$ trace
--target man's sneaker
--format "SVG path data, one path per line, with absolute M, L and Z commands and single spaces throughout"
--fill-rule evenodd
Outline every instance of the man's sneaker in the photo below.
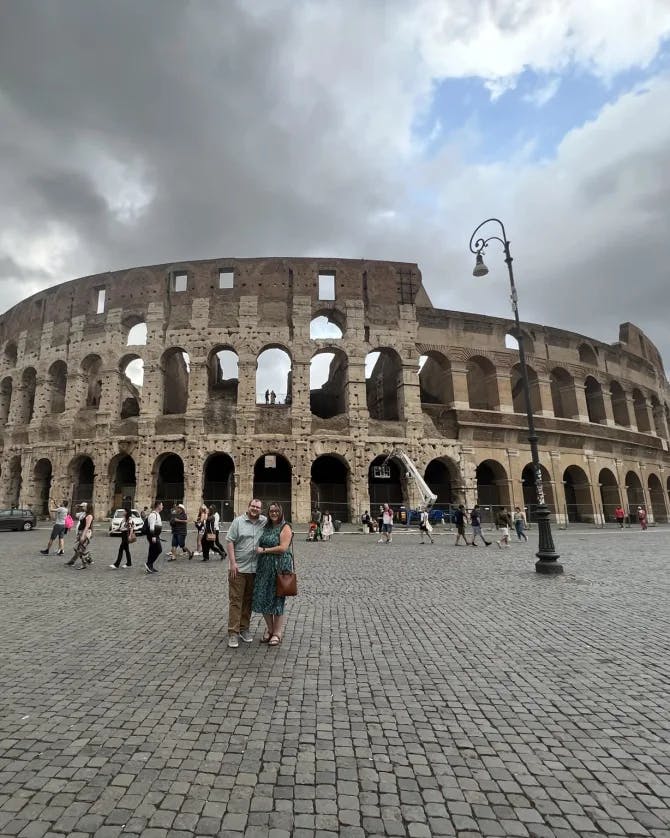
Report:
M 239 637 L 245 642 L 250 644 L 253 640 L 253 635 L 249 629 L 244 629 L 246 630 L 241 631 Z
M 385 540 L 381 538 L 379 539 L 378 539 L 377 543 L 383 543 L 384 541 Z
M 202 554 L 202 552 L 200 551 L 194 551 L 192 554 L 192 556 L 201 556 Z
M 43 549 L 39 551 L 41 552 L 40 553 L 44 555 L 49 555 L 49 550 L 47 549 Z
M 149 567 L 147 563 L 146 562 L 144 566 L 145 568 L 145 572 L 149 574 L 150 574 L 153 572 L 151 568 Z
M 239 640 L 238 635 L 234 634 L 228 636 L 228 647 L 231 648 L 237 648 L 239 645 Z
M 118 569 L 118 566 L 115 564 L 111 564 L 108 566 L 112 569 Z
M 57 553 L 57 555 L 64 555 L 64 550 L 59 550 Z

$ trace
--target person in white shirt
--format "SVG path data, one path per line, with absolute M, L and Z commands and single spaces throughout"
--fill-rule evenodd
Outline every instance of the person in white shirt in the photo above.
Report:
M 145 569 L 147 573 L 158 573 L 154 566 L 156 559 L 160 556 L 162 549 L 160 536 L 162 528 L 162 523 L 161 512 L 164 504 L 160 501 L 156 501 L 152 510 L 147 517 L 148 529 L 147 539 L 149 544 L 147 560 L 145 564 Z

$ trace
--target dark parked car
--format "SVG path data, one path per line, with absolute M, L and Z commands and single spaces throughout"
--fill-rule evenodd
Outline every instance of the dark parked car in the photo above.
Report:
M 0 530 L 18 530 L 31 531 L 36 525 L 36 517 L 33 511 L 29 509 L 24 509 L 13 508 L 9 509 L 0 509 Z

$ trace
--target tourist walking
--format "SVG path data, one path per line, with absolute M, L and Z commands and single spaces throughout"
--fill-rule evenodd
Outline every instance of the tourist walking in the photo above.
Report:
M 160 555 L 162 551 L 161 540 L 162 522 L 161 513 L 163 509 L 163 502 L 156 500 L 152 510 L 147 517 L 147 528 L 148 550 L 147 560 L 145 564 L 145 569 L 148 574 L 159 572 L 154 566 L 156 560 Z
M 642 530 L 647 530 L 648 523 L 647 520 L 647 515 L 646 511 L 643 507 L 639 506 L 637 511 L 639 524 Z
M 206 521 L 208 516 L 208 507 L 204 504 L 200 506 L 195 522 L 196 534 L 196 549 L 192 555 L 194 556 L 198 556 L 202 555 L 202 543 Z
M 525 513 L 519 506 L 515 506 L 514 510 L 513 521 L 517 536 L 519 541 L 523 539 L 526 543 L 528 540 L 525 531 L 527 528 L 527 521 Z
M 208 511 L 208 516 L 205 522 L 205 527 L 202 542 L 203 562 L 209 561 L 209 557 L 210 549 L 219 554 L 222 561 L 225 554 L 222 546 L 218 544 L 218 538 L 216 530 L 215 509 L 212 505 Z
M 427 510 L 423 509 L 420 514 L 420 522 L 419 526 L 420 532 L 420 543 L 425 544 L 425 535 L 429 538 L 431 544 L 434 544 L 434 540 L 432 536 L 432 527 L 429 520 L 429 514 Z
M 321 523 L 321 531 L 323 539 L 330 541 L 334 532 L 334 526 L 332 516 L 327 510 L 323 515 Z
M 374 533 L 376 530 L 375 525 L 372 519 L 368 510 L 365 510 L 361 517 L 361 521 L 364 527 L 364 532 L 367 531 L 367 533 Z
M 254 612 L 262 613 L 266 624 L 266 629 L 261 641 L 273 647 L 278 646 L 282 641 L 285 622 L 285 598 L 276 595 L 277 574 L 285 572 L 291 572 L 293 568 L 292 542 L 293 534 L 291 527 L 285 520 L 282 505 L 273 501 L 268 508 L 268 518 L 262 532 L 257 549 L 258 554 L 252 606 Z
M 500 535 L 500 539 L 496 541 L 498 548 L 502 549 L 503 545 L 506 547 L 510 547 L 510 539 L 509 541 L 510 532 L 509 528 L 511 523 L 511 519 L 509 514 L 504 507 L 498 513 L 496 519 L 496 525 Z
M 619 504 L 614 511 L 615 520 L 621 529 L 625 528 L 624 527 L 625 513 L 621 505 Z
M 220 515 L 218 509 L 212 506 L 209 510 L 213 510 L 214 525 L 215 539 L 215 544 L 218 549 L 218 552 L 220 552 L 222 561 L 226 551 L 220 541 Z
M 65 565 L 73 567 L 78 558 L 81 564 L 79 569 L 85 569 L 93 563 L 89 550 L 89 546 L 92 535 L 92 528 L 94 519 L 93 506 L 84 502 L 79 505 L 80 512 L 77 527 L 77 532 L 73 555 L 71 559 Z
M 182 554 L 186 554 L 189 561 L 193 556 L 193 552 L 186 547 L 187 532 L 188 524 L 188 517 L 183 503 L 179 503 L 173 508 L 170 519 L 170 524 L 172 532 L 171 551 L 167 561 L 175 561 L 177 557 L 177 552 L 181 551 Z
M 472 529 L 472 535 L 471 546 L 476 547 L 475 539 L 478 537 L 482 540 L 485 546 L 489 546 L 492 542 L 486 540 L 482 532 L 481 519 L 481 513 L 479 505 L 475 504 L 470 513 L 470 521 Z
M 64 538 L 67 531 L 66 520 L 69 516 L 68 507 L 68 502 L 63 500 L 61 506 L 52 509 L 54 516 L 54 522 L 46 548 L 40 551 L 44 555 L 48 555 L 52 544 L 57 539 L 58 541 L 58 548 L 57 555 L 64 555 Z
M 468 544 L 465 530 L 467 515 L 464 505 L 460 503 L 454 514 L 454 519 L 457 529 L 457 534 L 454 546 L 458 546 L 462 537 L 465 545 L 468 546 Z
M 386 502 L 382 507 L 381 528 L 381 536 L 377 543 L 392 543 L 392 535 L 394 515 L 393 510 Z
M 229 599 L 228 644 L 229 648 L 238 648 L 240 638 L 245 642 L 251 642 L 254 638 L 249 628 L 250 624 L 257 557 L 257 549 L 267 518 L 261 514 L 262 506 L 260 499 L 252 499 L 249 504 L 246 513 L 234 519 L 227 532 L 227 546 L 229 570 Z
M 110 565 L 110 568 L 118 569 L 121 565 L 122 556 L 125 552 L 126 560 L 124 567 L 132 567 L 132 562 L 129 545 L 132 533 L 132 541 L 134 542 L 136 538 L 130 508 L 125 510 L 125 517 L 121 524 L 119 531 L 121 535 L 121 543 L 118 550 L 116 561 Z

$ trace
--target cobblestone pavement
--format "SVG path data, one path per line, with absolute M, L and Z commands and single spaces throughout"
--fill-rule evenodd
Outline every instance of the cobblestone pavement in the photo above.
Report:
M 253 643 L 230 651 L 226 645 L 227 590 L 224 564 L 177 561 L 149 577 L 142 571 L 144 546 L 135 545 L 135 567 L 116 571 L 107 568 L 119 542 L 100 534 L 93 540 L 94 567 L 83 572 L 63 567 L 62 558 L 38 555 L 49 532 L 2 534 L 0 635 L 0 835 L 39 838 L 44 835 L 114 836 L 416 836 L 670 836 L 670 583 L 668 575 L 669 528 L 649 530 L 555 532 L 566 571 L 562 578 L 539 577 L 533 570 L 532 545 L 513 544 L 512 549 L 453 547 L 453 536 L 439 534 L 436 545 L 419 546 L 416 534 L 398 534 L 388 547 L 362 535 L 340 536 L 331 544 L 296 543 L 301 595 L 290 604 L 285 642 L 275 650 L 261 644 L 258 622 Z

